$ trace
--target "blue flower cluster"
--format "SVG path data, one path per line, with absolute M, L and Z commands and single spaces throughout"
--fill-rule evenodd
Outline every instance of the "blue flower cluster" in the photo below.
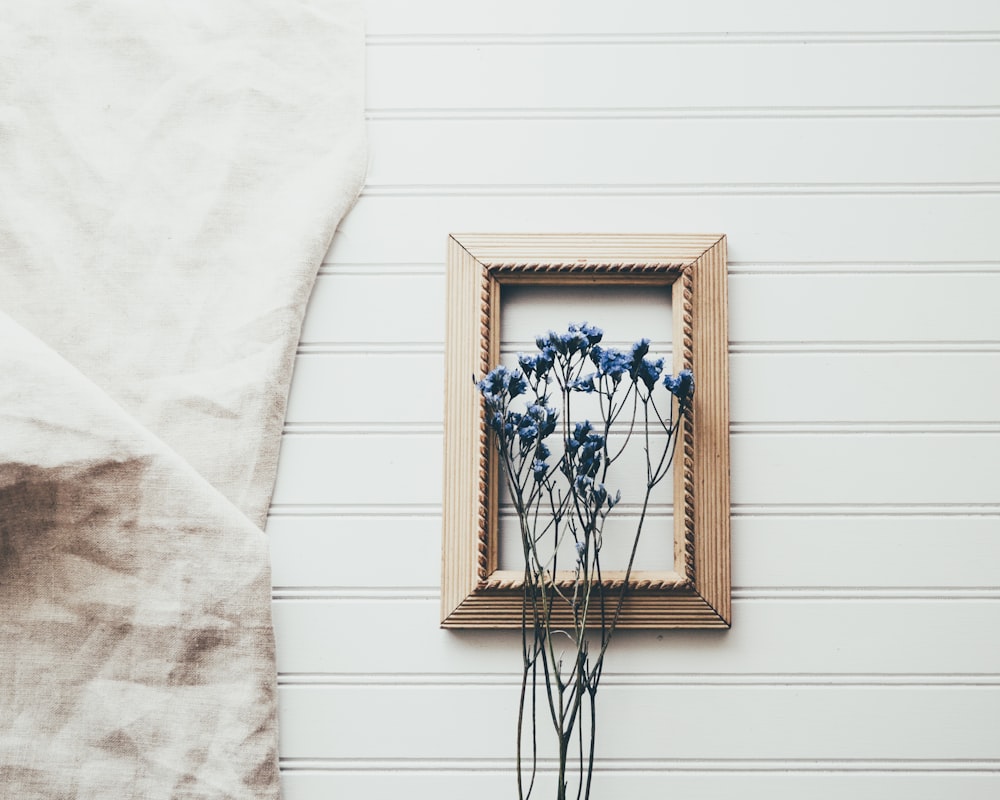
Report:
M 566 442 L 566 450 L 572 457 L 573 485 L 578 495 L 585 499 L 592 499 L 598 508 L 608 501 L 609 509 L 620 500 L 620 491 L 610 500 L 606 486 L 596 480 L 604 460 L 606 441 L 605 436 L 594 431 L 592 424 L 588 419 L 575 424 L 573 432 Z
M 477 387 L 489 404 L 497 405 L 504 404 L 506 400 L 515 398 L 526 392 L 528 388 L 527 383 L 522 373 L 516 370 L 512 371 L 502 365 L 492 370 L 484 379 L 478 382 Z
M 567 332 L 561 334 L 551 331 L 535 338 L 539 353 L 518 355 L 519 370 L 512 370 L 500 365 L 477 384 L 485 399 L 497 401 L 506 396 L 512 399 L 526 392 L 530 382 L 535 386 L 548 381 L 550 372 L 559 360 L 567 361 L 575 356 L 588 358 L 597 367 L 595 372 L 567 379 L 567 388 L 584 393 L 595 392 L 602 378 L 610 381 L 608 391 L 613 391 L 627 374 L 632 382 L 641 383 L 650 393 L 663 373 L 664 359 L 648 357 L 650 339 L 643 338 L 633 344 L 629 352 L 599 345 L 604 332 L 596 326 L 585 323 L 569 324 Z M 694 394 L 694 381 L 691 370 L 680 370 L 676 377 L 669 374 L 663 376 L 663 386 L 677 398 L 683 408 Z
M 540 335 L 536 337 L 536 345 L 540 351 L 550 349 L 563 356 L 570 356 L 576 353 L 585 353 L 592 347 L 600 342 L 603 337 L 603 330 L 593 325 L 584 322 L 579 324 L 571 323 L 568 327 L 567 332 L 560 334 L 550 330 L 546 336 Z
M 664 386 L 678 401 L 682 412 L 695 390 L 691 370 L 683 370 L 675 377 L 663 374 L 664 359 L 649 357 L 650 339 L 642 338 L 627 351 L 600 346 L 604 333 L 599 327 L 585 323 L 570 324 L 564 334 L 551 331 L 536 338 L 537 354 L 518 354 L 518 370 L 499 365 L 476 384 L 487 405 L 487 422 L 498 438 L 498 444 L 512 459 L 516 455 L 520 464 L 530 464 L 530 473 L 541 484 L 553 473 L 548 461 L 551 453 L 544 440 L 556 431 L 559 411 L 549 405 L 547 389 L 554 374 L 564 392 L 602 393 L 610 400 L 627 377 L 628 391 L 645 389 L 645 394 L 640 394 L 643 403 L 651 401 L 653 389 L 661 379 Z M 589 420 L 575 424 L 572 434 L 566 437 L 564 454 L 557 465 L 580 496 L 612 507 L 621 495 L 609 499 L 607 490 L 597 479 L 608 456 L 605 436 L 595 431 Z M 511 409 L 511 401 L 524 395 L 526 407 L 523 412 Z M 596 370 L 583 375 L 583 366 L 589 360 Z
M 676 378 L 668 374 L 664 379 L 663 383 L 667 390 L 677 398 L 681 409 L 685 408 L 693 396 L 695 388 L 693 372 L 691 370 L 685 369 L 679 372 Z

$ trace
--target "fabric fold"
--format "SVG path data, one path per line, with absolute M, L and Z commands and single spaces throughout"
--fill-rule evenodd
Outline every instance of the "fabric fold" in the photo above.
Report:
M 0 318 L 0 374 L 19 376 L 0 389 L 0 609 L 0 674 L 13 682 L 0 703 L 5 724 L 0 736 L 0 786 L 7 797 L 143 797 L 204 796 L 205 786 L 225 798 L 273 784 L 277 773 L 274 650 L 270 610 L 270 578 L 264 534 L 186 462 L 126 414 L 97 387 L 37 339 L 4 316 Z M 14 406 L 33 409 L 30 414 L 6 412 Z
M 262 529 L 275 477 L 284 410 L 305 304 L 337 225 L 360 191 L 365 170 L 363 103 L 363 30 L 354 0 L 140 4 L 116 0 L 40 3 L 5 3 L 0 20 L 0 421 L 0 798 L 275 798 L 279 796 L 274 655 L 267 545 Z

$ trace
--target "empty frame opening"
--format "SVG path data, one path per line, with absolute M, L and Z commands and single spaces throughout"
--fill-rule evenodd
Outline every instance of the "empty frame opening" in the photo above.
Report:
M 570 323 L 590 322 L 605 331 L 601 345 L 627 351 L 642 337 L 651 339 L 650 356 L 664 358 L 664 372 L 673 372 L 673 346 L 672 289 L 670 285 L 611 285 L 571 286 L 533 285 L 503 285 L 500 294 L 500 363 L 516 368 L 518 353 L 536 353 L 535 337 L 551 330 L 565 331 Z M 636 528 L 640 519 L 646 479 L 644 453 L 633 443 L 620 461 L 611 466 L 606 484 L 610 492 L 622 492 L 622 501 L 609 516 L 602 536 L 601 570 L 624 570 L 628 565 Z M 640 571 L 674 571 L 673 470 L 655 487 L 645 517 L 633 569 Z M 505 486 L 499 486 L 497 502 L 498 544 L 497 565 L 500 570 L 516 570 L 524 568 L 518 521 Z M 600 420 L 601 414 L 597 396 L 575 393 L 569 413 L 573 422 Z M 566 535 L 559 545 L 557 566 L 574 564 L 573 539 Z M 612 452 L 625 441 L 628 429 L 623 418 L 612 427 L 609 442 Z M 651 451 L 666 440 L 662 434 L 651 441 Z M 555 461 L 562 455 L 559 445 L 551 444 Z M 550 388 L 554 402 L 558 403 L 558 388 L 553 384 Z M 558 442 L 562 437 L 553 435 L 551 442 Z

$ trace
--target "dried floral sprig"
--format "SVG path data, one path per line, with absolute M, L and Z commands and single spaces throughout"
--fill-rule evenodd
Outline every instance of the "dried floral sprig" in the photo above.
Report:
M 598 327 L 585 322 L 535 337 L 536 353 L 518 355 L 518 369 L 498 366 L 477 383 L 519 528 L 524 559 L 523 670 L 517 729 L 517 776 L 519 800 L 530 798 L 537 772 L 537 706 L 535 699 L 540 671 L 544 681 L 544 704 L 548 707 L 558 745 L 559 765 L 557 800 L 567 800 L 570 749 L 576 736 L 578 767 L 577 798 L 589 799 L 594 756 L 596 695 L 607 649 L 618 623 L 653 488 L 668 474 L 676 447 L 678 425 L 694 394 L 694 377 L 689 369 L 663 376 L 664 359 L 649 356 L 650 339 L 639 339 L 628 352 L 600 345 L 605 333 Z M 622 489 L 608 489 L 609 469 L 621 457 L 637 432 L 646 457 L 646 484 L 624 488 L 638 493 L 641 509 L 635 529 L 622 592 L 612 602 L 603 589 L 600 558 L 605 521 L 622 499 Z M 570 585 L 556 580 L 560 546 L 569 536 L 576 550 Z M 597 396 L 600 420 L 573 420 L 573 399 L 580 394 Z M 532 751 L 529 780 L 525 782 L 521 755 L 531 681 L 530 727 Z M 560 627 L 553 614 L 559 603 L 571 609 L 572 625 Z M 556 648 L 555 638 L 571 640 L 575 650 L 570 661 Z M 624 443 L 612 451 L 608 441 L 613 427 L 624 432 Z M 654 448 L 650 434 L 659 430 L 666 435 L 662 446 Z M 589 734 L 585 736 L 582 720 L 589 714 Z

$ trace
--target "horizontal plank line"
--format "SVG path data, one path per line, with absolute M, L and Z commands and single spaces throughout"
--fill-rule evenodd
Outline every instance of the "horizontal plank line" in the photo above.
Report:
M 1000 422 L 954 422 L 935 420 L 923 422 L 852 421 L 848 422 L 803 421 L 789 422 L 738 422 L 730 424 L 730 434 L 734 436 L 759 435 L 832 435 L 855 434 L 918 435 L 983 435 L 1000 434 Z M 406 422 L 360 421 L 349 422 L 331 421 L 285 422 L 283 433 L 289 436 L 335 436 L 358 435 L 405 436 L 438 436 L 443 434 L 443 424 L 438 422 Z
M 341 426 L 334 423 L 330 425 L 323 423 L 287 423 L 283 432 L 285 436 L 308 436 L 312 437 L 335 436 L 360 436 L 395 437 L 404 435 L 410 437 L 440 437 L 443 432 L 442 424 L 426 423 L 403 424 L 371 422 L 358 425 Z
M 292 504 L 272 503 L 268 512 L 268 517 L 333 517 L 337 518 L 354 517 L 378 518 L 421 517 L 441 517 L 441 503 L 412 504 L 404 505 L 380 504 L 376 505 L 339 503 L 335 504 Z
M 366 115 L 370 121 L 391 120 L 477 120 L 482 119 L 527 120 L 550 119 L 573 120 L 600 119 L 628 120 L 643 119 L 784 119 L 807 118 L 866 118 L 870 119 L 901 118 L 990 118 L 1000 116 L 1000 106 L 994 105 L 976 106 L 836 106 L 658 107 L 609 107 L 593 108 L 571 107 L 549 108 L 507 108 L 497 107 L 463 108 L 456 107 L 418 108 L 368 107 Z
M 624 673 L 604 672 L 601 684 L 623 686 L 672 686 L 701 687 L 718 686 L 745 687 L 812 686 L 817 687 L 840 686 L 865 687 L 985 687 L 1000 686 L 1000 675 L 971 673 L 965 674 L 913 674 L 776 673 L 724 673 L 716 674 L 694 673 Z M 519 685 L 522 677 L 520 672 L 492 673 L 299 673 L 278 671 L 277 678 L 278 686 L 348 686 L 357 687 L 396 686 L 401 687 L 446 686 L 456 688 L 497 685 L 502 686 Z
M 858 275 L 869 276 L 896 275 L 907 276 L 916 274 L 949 276 L 960 275 L 988 275 L 997 276 L 1000 269 L 1000 261 L 950 261 L 918 262 L 912 261 L 830 262 L 818 261 L 807 264 L 799 262 L 775 262 L 767 263 L 730 261 L 728 265 L 729 275 L 751 276 L 828 275 Z
M 853 518 L 857 517 L 902 518 L 914 518 L 961 517 L 965 518 L 1000 517 L 1000 504 L 977 503 L 931 504 L 875 504 L 804 504 L 788 503 L 784 504 L 732 504 L 731 516 L 735 518 L 793 517 L 807 519 L 813 517 Z M 292 504 L 272 503 L 267 515 L 278 518 L 299 517 L 390 519 L 413 517 L 438 518 L 442 515 L 440 503 L 410 504 L 395 504 L 304 503 Z
M 744 342 L 734 340 L 728 344 L 729 354 L 754 354 L 841 353 L 859 354 L 872 353 L 894 354 L 907 353 L 1000 353 L 1000 341 L 983 340 L 951 341 L 848 341 L 817 340 L 810 342 L 775 341 Z M 413 343 L 409 342 L 350 342 L 304 341 L 297 348 L 297 355 L 335 355 L 380 356 L 418 355 L 437 356 L 443 355 L 445 348 L 442 342 Z M 530 350 L 531 346 L 526 344 L 520 350 Z
M 298 345 L 297 354 L 301 355 L 318 353 L 323 354 L 372 355 L 382 354 L 403 355 L 440 355 L 444 353 L 444 345 L 440 342 L 382 342 L 378 343 L 362 342 L 347 342 L 303 341 Z
M 636 774 L 691 773 L 701 774 L 732 773 L 845 773 L 879 774 L 912 772 L 950 774 L 958 773 L 993 774 L 1000 770 L 1000 760 L 961 759 L 713 759 L 597 759 L 594 766 L 597 772 L 628 772 Z M 283 772 L 301 772 L 365 774 L 374 772 L 463 774 L 510 773 L 514 768 L 514 757 L 492 759 L 470 758 L 433 759 L 419 758 L 408 759 L 360 758 L 313 758 L 279 757 L 279 766 Z M 539 759 L 539 770 L 546 773 L 555 771 L 558 767 L 553 759 Z
M 401 586 L 395 584 L 391 586 L 380 585 L 339 587 L 335 586 L 286 586 L 276 585 L 272 587 L 272 599 L 297 599 L 301 597 L 308 599 L 379 599 L 383 600 L 406 599 L 435 600 L 439 599 L 439 591 L 437 585 L 425 586 Z
M 405 423 L 374 421 L 350 422 L 308 421 L 310 422 L 285 422 L 283 433 L 287 435 L 316 435 L 320 436 L 331 435 L 373 434 L 380 435 L 441 435 L 443 431 L 443 424 L 439 422 L 411 422 Z
M 758 275 L 777 276 L 800 275 L 908 275 L 912 274 L 971 275 L 997 275 L 1000 270 L 1000 260 L 963 261 L 894 261 L 888 260 L 789 262 L 776 261 L 768 262 L 730 260 L 727 268 L 731 275 Z M 415 277 L 443 278 L 446 273 L 443 259 L 435 262 L 324 262 L 319 269 L 319 275 L 342 277 L 410 276 Z
M 761 183 L 647 184 L 383 184 L 367 184 L 361 193 L 362 197 L 547 197 L 652 197 L 675 196 L 776 196 L 889 195 L 893 196 L 958 195 L 992 195 L 1000 193 L 1000 184 L 992 182 L 938 183 L 841 183 L 765 184 Z
M 437 277 L 445 275 L 445 270 L 443 262 L 377 262 L 355 263 L 323 262 L 319 269 L 319 275 L 348 275 L 358 277 L 365 277 L 371 275 L 385 275 L 421 277 Z
M 914 353 L 967 353 L 980 352 L 991 353 L 1000 352 L 1000 341 L 986 340 L 948 341 L 866 341 L 860 340 L 854 341 L 815 340 L 808 342 L 768 341 L 742 342 L 738 341 L 729 342 L 729 353 L 781 353 L 785 354 L 804 353 L 880 353 L 891 354 Z
M 739 422 L 730 424 L 730 433 L 734 435 L 765 434 L 795 435 L 800 434 L 905 434 L 989 434 L 1000 433 L 1000 421 L 978 422 L 954 422 L 936 420 L 913 422 L 854 421 L 846 422 L 805 421 L 789 422 Z
M 842 517 L 846 518 L 864 516 L 903 518 L 918 517 L 989 517 L 1000 516 L 1000 504 L 991 503 L 907 504 L 873 503 L 856 504 L 848 503 L 811 504 L 786 503 L 782 504 L 731 504 L 731 515 L 735 517 Z
M 596 45 L 607 46 L 630 45 L 737 45 L 760 44 L 795 45 L 828 44 L 847 45 L 1000 43 L 1000 31 L 978 31 L 798 31 L 794 32 L 776 31 L 718 33 L 708 32 L 560 33 L 481 33 L 429 34 L 425 33 L 373 34 L 366 35 L 366 44 L 373 47 L 457 46 L 505 46 Z
M 888 588 L 868 587 L 860 588 L 838 587 L 802 587 L 732 588 L 733 598 L 740 600 L 835 600 L 854 601 L 887 600 L 1000 600 L 1000 586 L 994 587 L 976 587 Z
M 1000 601 L 1000 587 L 918 587 L 896 588 L 816 587 L 764 587 L 742 588 L 737 586 L 732 589 L 733 601 L 803 601 L 869 602 L 876 601 Z M 363 600 L 367 602 L 430 601 L 437 602 L 441 594 L 436 586 L 413 587 L 289 587 L 275 586 L 272 590 L 272 601 L 352 601 Z

